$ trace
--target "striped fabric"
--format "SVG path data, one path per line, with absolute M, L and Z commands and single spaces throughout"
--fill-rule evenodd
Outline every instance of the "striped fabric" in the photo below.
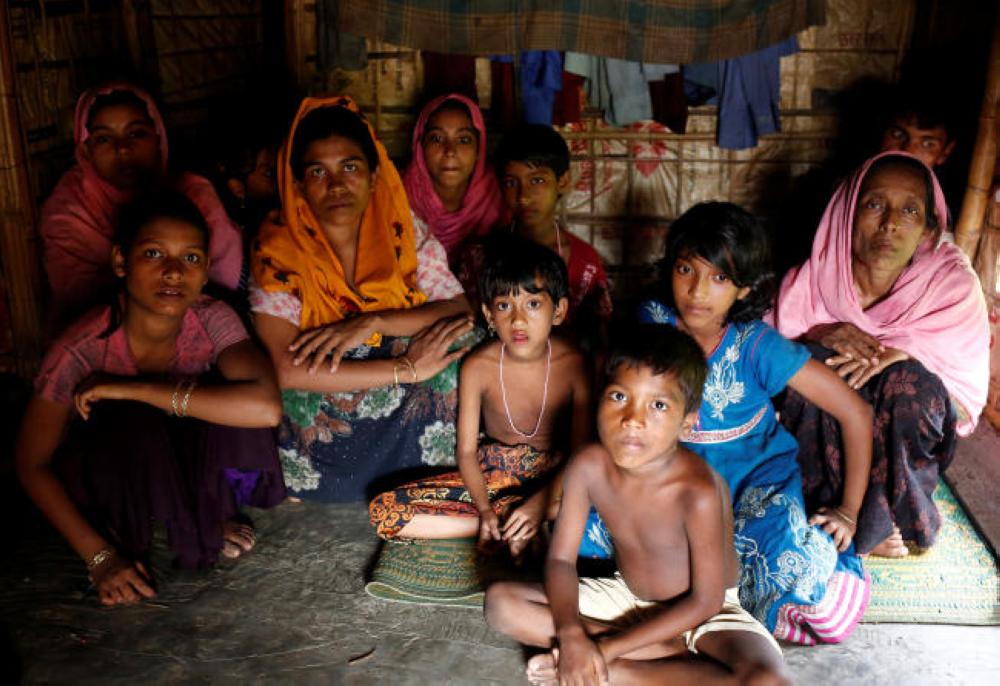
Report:
M 819 643 L 838 643 L 849 637 L 864 614 L 870 597 L 871 581 L 867 573 L 864 580 L 851 573 L 837 572 L 829 580 L 825 594 L 820 604 L 808 606 L 789 603 L 778 609 L 778 621 L 773 633 L 777 638 L 793 643 L 804 645 L 815 645 Z
M 447 0 L 339 0 L 338 27 L 341 31 L 412 48 L 459 54 L 514 54 L 526 50 L 564 50 L 635 61 L 666 63 L 693 63 L 726 59 L 765 48 L 813 25 L 824 23 L 826 0 L 475 0 L 460 3 Z

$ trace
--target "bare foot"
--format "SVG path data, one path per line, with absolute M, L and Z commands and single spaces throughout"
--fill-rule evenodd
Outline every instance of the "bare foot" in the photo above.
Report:
M 255 546 L 256 541 L 255 532 L 253 526 L 239 521 L 231 520 L 223 524 L 223 546 L 220 552 L 225 558 L 235 559 L 248 552 Z
M 899 558 L 907 556 L 909 552 L 902 538 L 899 530 L 894 525 L 892 534 L 870 551 L 870 555 L 889 558 Z
M 541 653 L 532 657 L 527 664 L 526 671 L 526 675 L 529 681 L 537 686 L 558 686 L 558 673 L 556 667 L 556 662 L 555 651 L 548 653 Z

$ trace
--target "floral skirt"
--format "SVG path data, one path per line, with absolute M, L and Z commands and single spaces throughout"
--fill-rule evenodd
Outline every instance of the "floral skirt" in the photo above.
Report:
M 287 391 L 283 392 L 284 416 L 279 435 L 279 453 L 289 494 L 300 498 L 325 502 L 367 501 L 374 495 L 407 478 L 415 478 L 431 467 L 455 465 L 458 363 L 454 362 L 433 378 L 416 384 L 390 385 L 360 391 L 329 393 Z M 405 354 L 408 339 L 384 336 L 380 347 L 359 346 L 348 353 L 344 359 L 359 360 L 385 359 Z
M 386 539 L 393 538 L 417 514 L 464 516 L 478 517 L 478 512 L 467 491 L 461 474 L 456 471 L 405 484 L 393 490 L 385 492 L 373 499 L 369 507 L 371 520 L 379 536 Z M 557 453 L 537 450 L 530 445 L 522 444 L 512 446 L 493 442 L 479 446 L 479 458 L 491 505 L 502 521 L 529 496 L 538 491 L 561 460 Z
M 892 365 L 869 382 L 858 392 L 874 409 L 874 440 L 869 483 L 859 515 L 855 543 L 860 553 L 866 553 L 890 535 L 895 523 L 905 540 L 912 540 L 923 549 L 932 546 L 942 520 L 931 498 L 940 476 L 951 463 L 957 446 L 956 413 L 942 381 L 918 362 L 909 360 Z M 798 459 L 802 472 L 805 500 L 809 513 L 820 507 L 840 504 L 844 482 L 844 457 L 839 423 L 789 388 L 784 403 L 781 422 L 800 444 Z M 809 349 L 817 359 L 823 360 L 833 352 L 812 344 Z

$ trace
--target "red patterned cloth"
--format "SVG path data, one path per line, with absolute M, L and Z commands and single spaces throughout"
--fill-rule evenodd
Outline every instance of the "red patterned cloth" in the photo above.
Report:
M 369 508 L 370 518 L 379 536 L 386 539 L 394 538 L 405 525 L 417 514 L 476 517 L 478 512 L 467 491 L 460 473 L 456 471 L 405 484 L 391 491 L 384 492 L 371 501 Z M 510 445 L 499 443 L 486 443 L 479 447 L 480 465 L 484 475 L 491 505 L 502 522 L 512 510 L 544 485 L 545 479 L 562 461 L 558 453 L 538 450 L 526 444 Z

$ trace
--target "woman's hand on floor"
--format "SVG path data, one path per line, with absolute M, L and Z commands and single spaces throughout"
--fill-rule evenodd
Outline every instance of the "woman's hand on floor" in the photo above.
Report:
M 144 565 L 139 561 L 132 562 L 116 553 L 91 572 L 91 578 L 97 589 L 100 601 L 103 605 L 129 605 L 137 603 L 144 599 L 153 599 L 156 594 L 151 585 L 151 578 Z
M 463 335 L 471 330 L 474 325 L 470 316 L 462 315 L 451 319 L 442 319 L 418 333 L 410 342 L 406 355 L 416 370 L 416 381 L 424 381 L 435 376 L 452 362 L 461 358 L 468 348 L 462 348 L 449 353 L 449 348 Z
M 809 520 L 810 525 L 819 525 L 831 536 L 839 552 L 844 552 L 849 546 L 856 532 L 856 514 L 853 521 L 849 521 L 837 508 L 821 507 Z
M 376 332 L 378 319 L 376 314 L 363 314 L 342 321 L 308 330 L 300 334 L 288 347 L 289 352 L 294 353 L 292 365 L 299 366 L 307 362 L 309 373 L 314 373 L 328 356 L 330 357 L 330 373 L 335 372 L 344 354 L 348 351 L 364 343 Z

